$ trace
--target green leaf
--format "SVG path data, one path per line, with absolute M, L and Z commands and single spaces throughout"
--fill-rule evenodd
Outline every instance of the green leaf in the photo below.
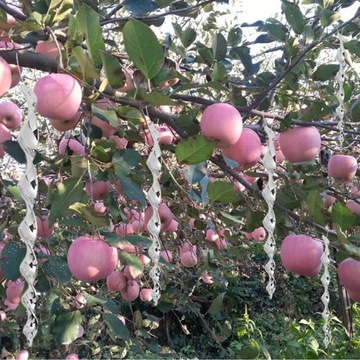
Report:
M 56 256 L 50 256 L 46 258 L 46 262 L 42 265 L 42 269 L 45 274 L 57 280 L 60 284 L 64 284 L 68 283 L 71 279 L 72 275 L 68 267 L 67 260 L 64 258 L 60 256 L 54 255 Z
M 109 83 L 111 87 L 115 89 L 120 87 L 124 85 L 125 77 L 125 75 L 121 67 L 119 60 L 114 56 L 104 51 L 100 51 L 100 55 L 102 59 L 104 70 Z
M 252 57 L 250 54 L 250 49 L 246 46 L 240 46 L 242 47 L 238 47 L 231 49 L 230 54 L 234 59 L 237 59 L 241 61 L 245 69 L 248 74 L 252 74 L 253 65 L 252 61 Z
M 99 216 L 98 214 L 93 207 L 90 206 L 79 202 L 77 202 L 69 206 L 70 211 L 71 210 L 75 213 L 80 217 L 86 220 L 97 227 L 101 227 L 108 226 L 109 224 L 109 220 L 108 218 Z
M 141 159 L 141 156 L 139 152 L 133 149 L 123 149 L 118 151 L 113 155 L 112 160 L 112 164 L 114 165 L 114 169 L 116 174 L 129 175 L 134 168 L 138 165 Z
M 224 296 L 226 293 L 225 291 L 224 293 L 220 293 L 213 301 L 210 307 L 206 313 L 206 314 L 215 315 L 221 312 L 223 308 L 223 302 Z
M 311 190 L 306 198 L 307 209 L 309 213 L 309 214 L 313 219 L 316 222 L 320 224 L 324 225 L 326 221 L 326 217 L 323 211 L 324 208 L 322 196 L 319 194 L 317 190 Z
M 177 105 L 177 102 L 173 101 L 168 95 L 158 92 L 154 91 L 154 92 L 144 94 L 143 97 L 144 100 L 150 104 L 154 106 L 158 106 L 165 105 L 173 106 Z
M 95 116 L 107 123 L 113 125 L 111 126 L 117 127 L 120 125 L 115 108 L 113 108 L 109 105 L 106 109 L 102 109 L 92 104 L 91 107 L 94 116 Z
M 146 78 L 151 79 L 159 73 L 164 63 L 164 55 L 162 47 L 153 31 L 148 26 L 137 20 L 132 19 L 127 22 L 123 30 L 123 33 L 125 49 L 130 59 L 139 70 L 143 73 Z
M 336 232 L 338 236 L 338 239 L 341 244 L 350 244 L 350 242 L 347 237 L 342 230 L 339 224 L 335 223 L 334 226 Z
M 50 225 L 51 225 L 58 219 L 66 216 L 70 214 L 69 206 L 81 200 L 83 196 L 84 192 L 82 177 L 72 177 L 65 180 L 59 184 L 54 192 L 51 197 L 51 207 L 49 219 Z
M 268 23 L 263 25 L 260 29 L 267 32 L 269 34 L 270 38 L 275 40 L 282 41 L 282 42 L 286 40 L 287 34 L 288 32 L 287 27 L 280 23 Z
M 137 235 L 120 236 L 114 233 L 106 232 L 104 231 L 100 233 L 105 237 L 105 241 L 111 246 L 115 246 L 119 243 L 124 242 L 128 242 L 132 244 L 133 245 L 150 246 L 153 242 L 148 238 L 143 236 Z
M 134 200 L 139 202 L 142 206 L 146 206 L 146 199 L 144 193 L 140 187 L 131 180 L 125 176 L 120 173 L 116 173 L 121 183 L 121 187 L 124 194 L 128 200 Z
M 281 8 L 284 13 L 287 20 L 291 27 L 294 31 L 297 34 L 301 34 L 303 31 L 306 24 L 305 19 L 298 5 L 294 3 L 290 2 L 286 0 L 282 0 L 282 4 Z
M 237 202 L 239 199 L 239 195 L 235 192 L 234 187 L 234 186 L 231 182 L 223 181 L 214 181 L 216 182 L 211 182 L 209 183 L 207 188 L 209 199 L 213 202 L 217 202 L 228 203 Z
M 86 306 L 88 307 L 92 307 L 98 305 L 102 306 L 105 310 L 111 311 L 114 314 L 119 314 L 120 310 L 115 301 L 112 300 L 103 295 L 99 294 L 94 295 L 94 296 L 89 294 L 85 292 L 82 293 L 86 301 Z
M 22 262 L 25 256 L 26 252 L 26 247 L 21 244 L 12 241 L 7 243 L 3 249 L 1 255 L 0 263 L 1 265 L 1 269 L 3 270 L 5 277 L 11 280 L 15 280 L 21 277 L 21 274 L 19 269 Z
M 337 64 L 325 64 L 318 66 L 318 67 L 312 75 L 313 80 L 318 81 L 326 81 L 334 78 L 339 70 L 339 65 Z
M 335 203 L 337 204 L 334 204 L 332 209 L 331 218 L 332 221 L 340 226 L 342 230 L 346 230 L 352 227 L 354 224 L 356 220 L 356 216 L 354 215 L 350 209 L 340 203 Z
M 121 263 L 125 263 L 134 267 L 135 269 L 141 273 L 142 273 L 144 269 L 144 265 L 143 265 L 138 257 L 130 254 L 125 251 L 122 251 L 120 257 L 120 259 Z
M 122 339 L 123 340 L 129 340 L 130 336 L 129 332 L 127 328 L 123 323 L 116 315 L 107 313 L 102 313 L 102 317 L 104 321 L 107 325 L 113 337 L 114 338 L 118 337 Z
M 79 310 L 76 310 L 71 312 L 57 316 L 54 322 L 53 326 L 52 331 L 54 338 L 55 343 L 59 346 L 60 345 L 67 345 L 77 339 L 79 331 L 79 327 L 81 323 L 81 314 Z
M 231 28 L 228 34 L 228 36 L 227 40 L 230 47 L 235 47 L 239 45 L 241 41 L 243 33 L 241 27 L 237 26 L 232 28 Z
M 202 134 L 197 136 L 188 138 L 180 141 L 177 146 L 175 152 L 177 159 L 190 165 L 194 165 L 209 159 L 213 152 L 215 148 L 215 144 L 213 141 L 206 139 Z
M 105 45 L 102 36 L 102 29 L 99 23 L 99 14 L 86 4 L 82 4 L 79 8 L 76 17 L 77 23 L 81 32 L 85 35 L 86 44 L 92 61 L 95 67 L 101 65 L 102 61 L 100 53 L 101 50 L 105 50 Z
M 159 7 L 156 2 L 155 2 L 151 0 L 123 0 L 121 4 L 123 5 L 125 9 L 135 15 L 144 15 L 154 11 L 158 9 Z
M 72 49 L 72 51 L 73 55 L 81 69 L 81 74 L 83 79 L 90 78 L 99 78 L 100 74 L 100 73 L 94 66 L 94 65 L 89 57 L 89 56 L 82 47 L 78 46 L 77 46 Z M 71 60 L 69 61 L 73 64 L 71 65 L 74 66 L 73 62 Z
M 227 42 L 224 36 L 219 32 L 215 34 L 212 44 L 213 55 L 215 60 L 222 60 L 226 57 L 227 49 Z

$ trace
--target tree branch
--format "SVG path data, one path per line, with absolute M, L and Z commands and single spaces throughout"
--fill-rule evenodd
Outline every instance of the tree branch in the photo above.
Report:
M 25 21 L 27 18 L 27 16 L 17 10 L 13 7 L 11 7 L 4 2 L 5 1 L 0 1 L 0 8 L 10 15 L 11 15 L 16 19 L 21 21 Z

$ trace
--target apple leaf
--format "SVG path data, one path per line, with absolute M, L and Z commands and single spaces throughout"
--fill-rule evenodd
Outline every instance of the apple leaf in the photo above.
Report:
M 132 169 L 138 165 L 141 159 L 141 156 L 139 152 L 133 149 L 121 149 L 114 154 L 112 158 L 112 163 L 114 166 L 115 172 L 121 174 L 126 175 L 130 174 Z
M 87 205 L 79 202 L 77 202 L 69 206 L 69 209 L 73 211 L 75 213 L 80 217 L 88 221 L 92 224 L 99 228 L 101 227 L 108 226 L 109 224 L 109 219 L 105 217 L 99 216 L 96 212 L 93 207 Z
M 319 223 L 320 224 L 325 224 L 326 220 L 326 217 L 323 210 L 324 208 L 323 201 L 321 196 L 318 192 L 317 190 L 311 190 L 306 198 L 306 202 L 308 209 L 308 211 L 313 220 Z
M 143 95 L 143 99 L 150 104 L 154 106 L 167 105 L 172 106 L 177 105 L 177 102 L 173 101 L 170 97 L 165 94 L 159 92 L 153 91 L 155 92 L 148 93 Z
M 235 192 L 233 183 L 224 181 L 218 181 L 214 182 L 209 183 L 207 188 L 209 199 L 213 202 L 217 202 L 228 203 L 237 202 L 239 199 L 239 195 Z
M 100 51 L 105 49 L 105 45 L 102 36 L 102 29 L 99 23 L 99 14 L 86 4 L 82 4 L 79 8 L 76 17 L 77 23 L 81 32 L 85 35 L 86 43 L 91 59 L 95 66 L 96 67 L 101 65 L 102 61 Z
M 225 292 L 221 293 L 213 300 L 213 301 L 210 307 L 206 313 L 206 314 L 215 315 L 221 312 L 223 307 L 223 301 L 225 293 Z
M 52 328 L 52 332 L 54 337 L 55 343 L 58 345 L 66 345 L 72 342 L 77 339 L 79 331 L 79 327 L 81 324 L 81 314 L 79 310 L 76 310 L 71 312 L 57 316 L 55 320 Z
M 342 230 L 346 230 L 350 228 L 354 225 L 356 218 L 356 217 L 349 208 L 348 208 L 340 203 L 335 203 L 337 204 L 333 205 L 331 216 L 332 221 L 340 226 Z
M 197 136 L 188 138 L 180 141 L 177 146 L 175 153 L 178 160 L 186 163 L 190 165 L 194 165 L 204 161 L 208 160 L 212 154 L 215 148 L 215 144 L 213 141 L 206 139 L 202 134 Z
M 111 87 L 115 89 L 120 87 L 124 85 L 125 77 L 125 75 L 121 67 L 118 59 L 114 56 L 104 51 L 100 51 L 100 55 L 102 59 L 105 72 L 106 76 Z
M 84 194 L 84 190 L 83 186 L 82 177 L 73 177 L 65 180 L 62 183 L 58 184 L 57 189 L 53 193 L 51 197 L 51 208 L 50 212 L 49 221 L 50 227 L 58 219 L 66 216 L 70 214 L 69 206 L 81 200 Z
M 111 334 L 114 338 L 118 337 L 122 339 L 123 340 L 127 340 L 131 337 L 127 328 L 123 323 L 116 315 L 107 313 L 102 313 L 102 317 L 104 321 L 107 325 L 109 329 Z
M 212 44 L 212 47 L 214 59 L 219 61 L 224 59 L 226 57 L 227 49 L 227 42 L 224 36 L 219 32 L 215 34 Z
M 124 0 L 121 4 L 123 5 L 125 9 L 135 15 L 144 15 L 154 11 L 158 9 L 159 7 L 155 1 L 151 0 Z
M 124 27 L 123 33 L 125 49 L 130 59 L 134 64 L 143 74 L 146 78 L 151 79 L 159 73 L 164 63 L 164 55 L 162 47 L 153 31 L 145 24 L 135 19 L 130 19 Z
M 83 79 L 90 78 L 99 78 L 100 74 L 99 70 L 96 69 L 90 58 L 83 48 L 79 46 L 77 46 L 72 49 L 72 53 L 74 58 L 80 67 Z
M 60 284 L 64 284 L 68 283 L 71 279 L 72 275 L 68 267 L 66 259 L 60 256 L 49 256 L 44 264 L 43 263 L 42 269 L 46 275 L 51 277 L 57 280 Z
M 304 17 L 298 5 L 298 4 L 293 3 L 285 0 L 282 0 L 282 4 L 281 8 L 282 10 L 285 14 L 286 19 L 296 34 L 301 34 L 303 31 L 306 24 L 305 18 Z
M 133 182 L 132 180 L 125 176 L 120 173 L 116 173 L 120 181 L 122 190 L 124 194 L 128 200 L 134 200 L 139 201 L 139 203 L 143 206 L 147 205 L 146 204 L 146 199 L 144 193 L 140 187 L 140 186 Z
M 25 256 L 26 252 L 26 247 L 19 243 L 13 241 L 6 244 L 2 251 L 1 255 L 0 264 L 2 270 L 3 270 L 4 274 L 7 279 L 14 280 L 18 279 L 21 275 L 19 268 Z

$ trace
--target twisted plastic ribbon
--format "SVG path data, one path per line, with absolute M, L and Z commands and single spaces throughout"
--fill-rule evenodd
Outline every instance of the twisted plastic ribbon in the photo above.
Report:
M 159 134 L 154 124 L 149 124 L 149 130 L 154 143 L 151 153 L 150 153 L 146 163 L 153 176 L 153 182 L 148 192 L 146 197 L 153 210 L 153 214 L 147 225 L 147 226 L 152 243 L 149 249 L 148 253 L 153 263 L 152 269 L 150 271 L 150 276 L 153 281 L 153 288 L 152 295 L 155 306 L 156 306 L 160 298 L 160 285 L 159 281 L 160 277 L 160 268 L 159 263 L 161 246 L 159 236 L 161 224 L 158 208 L 161 200 L 161 188 L 158 180 L 161 174 L 161 150 L 159 144 Z
M 337 82 L 338 86 L 338 90 L 336 94 L 336 97 L 339 103 L 336 109 L 336 115 L 338 119 L 338 126 L 339 132 L 338 141 L 340 150 L 343 146 L 344 136 L 344 113 L 345 115 L 344 106 L 344 98 L 345 96 L 344 91 L 345 69 L 345 51 L 343 42 L 343 38 L 339 33 L 337 36 L 339 40 L 340 45 L 337 54 L 337 59 L 339 63 L 339 70 L 337 73 L 335 78 Z
M 268 149 L 263 159 L 263 163 L 268 175 L 268 182 L 262 193 L 263 196 L 268 206 L 268 211 L 263 220 L 263 224 L 268 234 L 264 247 L 264 249 L 267 254 L 269 259 L 265 267 L 265 269 L 269 277 L 269 280 L 266 289 L 271 299 L 275 291 L 275 280 L 274 273 L 276 265 L 274 260 L 275 248 L 275 243 L 274 232 L 276 221 L 275 213 L 273 207 L 275 200 L 276 193 L 274 175 L 276 167 L 275 157 L 276 153 L 274 143 L 275 133 L 265 122 L 264 129 L 268 137 L 269 144 Z
M 33 207 L 37 194 L 38 186 L 37 173 L 33 161 L 38 144 L 38 141 L 34 133 L 37 129 L 37 121 L 34 108 L 36 100 L 34 93 L 29 90 L 24 84 L 20 84 L 20 88 L 25 97 L 28 107 L 28 115 L 18 135 L 18 141 L 26 156 L 26 168 L 24 173 L 18 184 L 18 188 L 26 204 L 26 214 L 24 219 L 20 224 L 18 230 L 21 240 L 26 244 L 26 255 L 20 266 L 20 271 L 27 284 L 26 289 L 22 296 L 21 300 L 27 312 L 27 321 L 23 329 L 23 332 L 27 339 L 30 347 L 37 333 L 37 329 L 38 321 L 35 314 L 35 309 L 37 298 L 37 293 L 34 286 L 37 273 L 37 261 L 34 250 L 37 234 L 37 230 L 36 219 Z
M 323 341 L 326 349 L 330 342 L 330 328 L 329 319 L 330 315 L 329 304 L 330 300 L 329 289 L 330 279 L 329 268 L 330 260 L 329 239 L 323 234 L 322 238 L 324 245 L 324 251 L 322 255 L 321 259 L 324 269 L 323 276 L 322 274 L 321 281 L 324 288 L 324 292 L 321 298 L 324 305 L 324 309 L 322 313 L 322 316 L 324 320 L 323 330 L 324 334 L 324 339 Z

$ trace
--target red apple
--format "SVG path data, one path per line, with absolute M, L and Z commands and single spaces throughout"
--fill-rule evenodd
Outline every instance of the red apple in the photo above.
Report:
M 357 202 L 353 200 L 348 200 L 346 203 L 346 207 L 347 207 L 355 214 L 360 215 L 360 198 L 357 199 L 358 202 Z
M 148 302 L 152 300 L 152 291 L 154 291 L 150 288 L 142 288 L 140 292 L 140 299 L 144 302 Z
M 261 242 L 265 240 L 266 238 L 266 232 L 264 228 L 262 227 L 257 227 L 252 233 L 252 238 L 257 242 Z
M 69 119 L 64 120 L 52 119 L 48 119 L 49 123 L 57 130 L 62 132 L 70 130 L 74 128 L 80 120 L 82 113 L 81 111 L 77 111 L 74 116 L 73 116 Z
M 79 360 L 79 358 L 77 354 L 76 353 L 72 353 L 68 355 L 67 356 L 65 359 L 66 360 Z
M 60 54 L 58 48 L 55 41 L 39 41 L 36 46 L 35 48 L 35 52 L 51 58 L 55 60 L 57 60 Z M 61 43 L 58 44 L 61 51 L 63 48 L 63 46 Z
M 20 351 L 16 354 L 16 355 L 15 359 L 18 360 L 28 360 L 29 358 L 29 352 L 26 350 L 22 350 Z
M 341 261 L 339 265 L 337 270 L 340 282 L 348 291 L 359 294 L 360 292 L 360 262 L 352 258 L 346 258 L 345 260 Z
M 49 226 L 49 217 L 48 215 L 44 215 L 40 217 L 38 216 L 36 216 L 37 228 L 37 234 L 38 238 L 43 239 L 45 239 L 49 237 L 53 234 L 55 228 L 54 225 L 50 227 Z
M 174 138 L 174 136 L 170 129 L 167 125 L 159 125 L 161 126 L 157 126 L 157 130 L 159 133 L 159 143 L 160 145 L 165 144 L 170 144 L 173 142 Z
M 123 271 L 113 271 L 109 276 L 108 275 L 106 280 L 107 284 L 107 287 L 109 291 L 119 291 L 126 286 L 126 283 L 127 279 L 124 274 Z
M 92 192 L 93 200 L 103 200 L 109 192 L 110 190 L 110 185 L 109 181 L 96 181 L 92 183 Z M 89 197 L 91 193 L 91 184 L 90 182 L 86 182 L 85 187 L 87 193 Z
M 250 168 L 257 164 L 261 157 L 261 153 L 262 149 L 261 145 L 261 141 L 259 137 L 256 132 L 248 128 L 244 128 L 240 137 L 236 143 L 230 147 L 222 150 L 222 154 L 228 158 L 235 160 L 239 165 L 238 170 L 245 170 Z
M 138 284 L 135 280 L 129 280 L 126 282 L 126 286 L 122 289 L 120 291 L 122 297 L 126 300 L 130 302 L 135 300 L 139 295 L 140 291 L 140 288 Z
M 310 277 L 314 277 L 320 272 L 322 263 L 321 261 L 321 257 L 323 253 L 323 246 L 321 242 L 307 235 L 296 235 L 292 234 L 287 236 L 282 243 L 280 253 L 282 263 L 285 269 L 296 274 Z
M 226 103 L 215 103 L 206 108 L 202 115 L 200 125 L 202 134 L 209 139 L 216 140 L 217 142 L 216 146 L 219 148 L 228 148 L 236 144 L 242 133 L 243 127 L 242 117 L 235 107 Z
M 105 279 L 112 273 L 116 266 L 118 261 L 118 253 L 116 248 L 110 246 L 101 238 L 97 236 L 84 235 L 79 237 L 74 240 L 68 250 L 67 259 L 70 271 L 76 279 L 86 282 L 94 282 L 103 279 Z
M 12 135 L 9 129 L 2 124 L 0 124 L 0 158 L 1 158 L 5 155 L 5 151 L 3 145 L 1 144 L 8 140 L 10 140 L 12 139 Z
M 357 169 L 357 161 L 355 157 L 348 155 L 334 155 L 329 158 L 328 164 L 328 175 L 337 180 L 344 180 L 342 181 L 351 180 L 355 176 Z
M 194 267 L 197 263 L 197 256 L 195 252 L 191 251 L 188 251 L 181 254 L 180 257 L 181 264 L 185 266 L 186 267 Z
M 121 224 L 119 224 L 115 229 L 116 234 L 123 237 L 123 236 L 127 236 L 132 235 L 135 233 L 133 227 L 132 228 L 132 223 L 126 223 L 128 224 L 123 223 Z
M 51 119 L 67 120 L 73 117 L 79 109 L 82 99 L 82 92 L 81 87 L 76 79 L 70 75 L 66 74 L 58 74 L 54 73 L 54 74 L 47 75 L 39 79 L 34 86 L 34 91 L 37 98 L 36 109 L 40 115 Z
M 212 284 L 213 282 L 213 277 L 209 275 L 207 270 L 205 271 L 201 274 L 200 278 L 204 283 L 208 284 Z
M 20 279 L 19 279 L 15 281 L 9 280 L 7 284 L 6 294 L 7 298 L 8 301 L 14 304 L 19 304 L 21 300 L 21 296 L 24 289 L 24 281 Z
M 12 79 L 11 73 L 11 69 L 8 63 L 1 57 L 0 58 L 0 76 L 1 80 L 0 87 L 0 97 L 1 97 L 7 93 L 11 87 Z
M 6 102 L 4 102 L 0 103 L 0 123 L 1 123 L 11 130 L 16 130 L 20 125 L 23 115 L 21 109 L 14 103 L 10 101 Z
M 336 202 L 336 198 L 328 194 L 324 194 L 326 195 L 323 195 L 323 199 L 324 205 L 325 208 L 329 208 L 331 206 Z
M 74 297 L 74 301 L 73 302 L 74 306 L 78 309 L 84 308 L 87 302 L 83 294 L 79 293 Z
M 297 163 L 309 161 L 314 160 L 319 153 L 321 148 L 321 137 L 319 132 L 317 128 L 313 126 L 307 126 L 305 127 L 297 126 L 293 128 L 280 133 L 279 140 L 281 150 L 286 160 L 292 163 Z
M 178 227 L 179 224 L 177 220 L 173 219 L 172 219 L 170 223 L 167 227 L 165 227 L 163 231 L 166 233 L 173 233 L 177 231 Z
M 172 219 L 173 215 L 170 209 L 167 205 L 166 203 L 160 203 L 158 209 L 161 225 L 161 231 L 162 231 L 171 224 Z M 147 225 L 153 215 L 153 210 L 152 206 L 149 206 L 146 210 L 144 220 L 146 225 Z
M 58 151 L 60 155 L 65 155 L 68 151 L 69 148 L 72 152 L 72 155 L 85 155 L 85 146 L 81 144 L 78 140 L 70 138 L 67 138 L 63 137 L 60 141 L 58 147 Z
M 163 259 L 168 263 L 172 263 L 173 259 L 173 253 L 172 255 L 171 251 L 167 250 L 162 250 L 160 254 Z
M 360 302 L 360 291 L 354 291 L 347 289 L 348 294 L 351 299 L 355 302 Z
M 11 72 L 11 88 L 12 88 L 17 85 L 20 81 L 21 77 L 22 68 L 15 64 L 9 64 Z M 0 41 L 0 54 L 3 48 L 5 51 L 19 49 L 23 48 L 22 47 L 21 45 L 10 41 Z
M 219 239 L 219 235 L 212 229 L 208 229 L 206 232 L 205 237 L 206 240 L 214 242 L 218 240 Z

